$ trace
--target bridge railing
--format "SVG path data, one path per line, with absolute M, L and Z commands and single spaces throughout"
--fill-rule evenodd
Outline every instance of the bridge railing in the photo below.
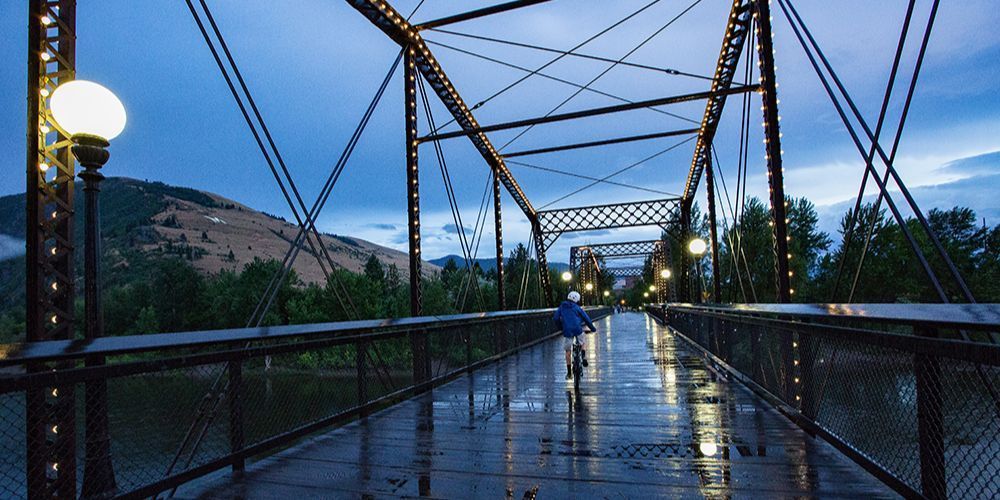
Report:
M 182 483 L 227 466 L 241 471 L 247 459 L 288 444 L 319 429 L 354 419 L 556 334 L 551 309 L 287 326 L 101 338 L 93 341 L 62 341 L 0 345 L 0 469 L 0 497 L 24 497 L 54 478 L 59 467 L 75 467 L 78 491 L 86 495 L 150 496 L 172 489 Z M 72 394 L 72 429 L 47 428 L 46 442 L 50 445 L 63 433 L 75 433 L 76 464 L 44 463 L 44 467 L 33 467 L 29 458 L 30 399 L 40 397 L 49 402 L 59 394 Z M 85 440 L 100 439 L 103 417 L 111 452 L 89 457 Z M 55 361 L 71 368 L 40 371 L 32 368 Z M 88 391 L 105 391 L 104 404 L 100 398 L 84 397 Z M 592 308 L 591 315 L 599 317 L 608 313 L 605 308 Z
M 667 304 L 647 307 L 647 311 L 711 355 L 717 363 L 765 397 L 805 429 L 823 437 L 904 495 L 934 498 L 997 498 L 1000 493 L 1000 347 L 989 339 L 1000 330 L 1000 305 L 927 305 L 905 304 L 706 306 Z

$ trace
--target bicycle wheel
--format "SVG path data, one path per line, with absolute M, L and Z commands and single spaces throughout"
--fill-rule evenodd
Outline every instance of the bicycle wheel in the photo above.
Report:
M 574 385 L 575 389 L 579 390 L 580 381 L 582 374 L 581 352 L 579 346 L 574 346 L 573 353 L 573 369 Z

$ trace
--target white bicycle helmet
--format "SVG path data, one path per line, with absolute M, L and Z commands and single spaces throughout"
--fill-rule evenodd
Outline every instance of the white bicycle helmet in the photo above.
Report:
M 575 303 L 579 302 L 581 298 L 581 295 L 576 291 L 572 291 L 568 293 L 567 299 Z

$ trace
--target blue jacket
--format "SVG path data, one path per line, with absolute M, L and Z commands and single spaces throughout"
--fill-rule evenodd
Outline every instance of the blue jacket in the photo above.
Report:
M 583 334 L 583 324 L 586 324 L 592 331 L 596 331 L 596 328 L 587 314 L 579 305 L 567 300 L 562 302 L 556 311 L 553 317 L 553 321 L 562 329 L 563 336 L 570 338 Z

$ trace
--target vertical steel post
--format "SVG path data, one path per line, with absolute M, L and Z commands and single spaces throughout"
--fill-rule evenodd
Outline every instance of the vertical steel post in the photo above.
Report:
M 362 407 L 368 403 L 368 386 L 367 382 L 368 364 L 367 354 L 368 348 L 368 343 L 363 341 L 355 344 L 356 352 L 356 367 L 357 389 L 357 396 L 358 406 Z M 359 415 L 363 417 L 367 415 L 367 411 L 362 411 Z
M 682 286 L 680 293 L 684 300 L 688 302 L 693 302 L 691 279 L 691 264 L 688 258 L 689 253 L 687 249 L 687 244 L 691 237 L 691 200 L 684 200 L 681 204 L 680 254 L 680 272 L 678 278 Z
M 414 60 L 415 49 L 411 46 L 406 49 L 404 56 L 405 118 L 407 195 L 409 248 L 410 316 L 420 316 L 422 312 L 422 278 L 421 273 L 422 263 L 421 259 L 419 189 L 416 83 L 417 73 Z
M 708 209 L 709 217 L 711 245 L 712 269 L 713 291 L 713 302 L 718 303 L 722 303 L 721 292 L 721 280 L 720 275 L 717 227 L 714 181 L 714 167 L 711 154 L 706 156 L 705 166 L 706 186 L 708 197 L 707 205 Z
M 661 304 L 665 302 L 668 294 L 667 286 L 668 280 L 662 277 L 661 273 L 668 268 L 666 259 L 665 242 L 659 241 L 653 245 L 652 262 L 653 282 L 656 287 L 656 301 Z
M 776 271 L 776 300 L 780 303 L 791 302 L 791 296 L 788 242 L 787 219 L 783 181 L 782 155 L 774 63 L 774 51 L 772 42 L 771 17 L 768 0 L 754 0 L 754 14 L 756 24 L 757 46 L 763 114 L 763 121 L 768 178 L 770 191 L 771 221 L 774 243 Z
M 496 249 L 496 265 L 498 310 L 506 310 L 504 259 L 502 224 L 501 199 L 501 184 L 495 168 L 493 174 L 493 196 L 495 227 Z
M 67 138 L 50 119 L 47 98 L 57 86 L 75 78 L 76 0 L 29 0 L 28 5 L 27 102 L 26 137 L 26 341 L 73 339 L 75 319 L 74 229 L 74 165 Z M 76 461 L 75 388 L 71 385 L 29 390 L 26 395 L 26 471 L 28 496 L 34 498 L 57 496 L 67 498 L 76 497 Z M 73 367 L 72 363 L 30 364 L 28 372 Z
M 671 302 L 679 301 L 678 293 L 676 285 L 678 277 L 676 274 L 667 279 L 667 285 L 669 288 L 669 292 L 667 295 L 667 300 Z M 661 247 L 664 253 L 663 259 L 667 263 L 668 267 L 673 264 L 672 246 L 669 240 L 661 240 Z
M 531 221 L 532 227 L 533 238 L 536 249 L 536 255 L 539 269 L 539 273 L 544 297 L 542 303 L 543 307 L 553 307 L 554 305 L 552 288 L 549 275 L 546 254 L 546 247 L 544 241 L 544 237 L 541 232 L 541 228 L 536 216 L 534 220 Z
M 229 432 L 231 452 L 236 453 L 242 451 L 245 445 L 245 436 L 243 406 L 243 393 L 242 360 L 229 362 L 228 373 L 227 397 L 229 405 Z M 241 458 L 233 461 L 232 468 L 234 473 L 239 474 L 245 471 L 245 459 Z
M 914 371 L 916 382 L 917 412 L 917 431 L 920 463 L 921 493 L 928 499 L 947 499 L 947 490 L 944 433 L 943 396 L 941 381 L 941 369 L 936 357 L 926 354 L 915 354 L 914 359 Z M 938 337 L 937 332 L 931 329 L 921 328 L 914 332 L 917 336 Z
M 418 76 L 414 61 L 415 49 L 409 45 L 404 52 L 404 101 L 406 152 L 407 204 L 408 210 L 410 305 L 410 314 L 415 317 L 422 315 L 422 291 L 419 195 L 416 80 Z M 427 366 L 427 333 L 422 331 L 410 332 L 414 385 L 418 384 L 428 379 Z

